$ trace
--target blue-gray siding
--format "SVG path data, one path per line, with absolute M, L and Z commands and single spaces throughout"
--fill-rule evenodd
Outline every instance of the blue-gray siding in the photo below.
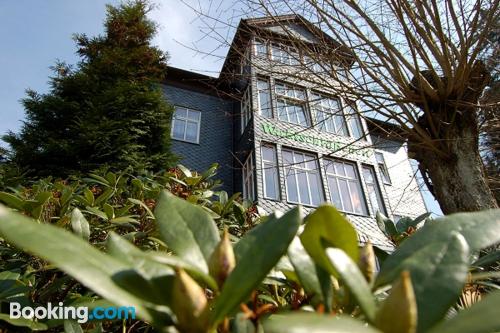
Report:
M 165 85 L 163 88 L 166 99 L 175 106 L 181 106 L 202 112 L 201 113 L 201 123 L 199 144 L 190 143 L 174 140 L 172 140 L 172 151 L 180 157 L 180 163 L 193 170 L 203 171 L 209 168 L 212 163 L 219 163 L 220 167 L 216 178 L 223 181 L 223 189 L 231 194 L 233 191 L 233 167 L 232 163 L 233 159 L 231 152 L 233 149 L 233 144 L 232 123 L 231 119 L 233 112 L 233 102 L 229 101 L 210 95 L 184 89 L 170 85 Z

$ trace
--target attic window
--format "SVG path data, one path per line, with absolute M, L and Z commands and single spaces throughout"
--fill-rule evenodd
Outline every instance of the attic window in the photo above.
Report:
M 268 54 L 268 45 L 266 41 L 258 39 L 256 39 L 255 42 L 255 55 L 260 57 L 267 58 Z

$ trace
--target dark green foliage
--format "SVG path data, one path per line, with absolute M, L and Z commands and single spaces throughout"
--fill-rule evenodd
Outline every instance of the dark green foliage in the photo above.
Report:
M 174 160 L 169 150 L 169 130 L 172 108 L 164 99 L 159 84 L 165 77 L 167 65 L 167 54 L 149 45 L 156 31 L 156 25 L 145 16 L 151 8 L 146 1 L 136 0 L 116 7 L 108 6 L 104 35 L 92 38 L 82 34 L 74 36 L 81 60 L 74 68 L 63 63 L 58 63 L 53 68 L 55 75 L 50 78 L 51 92 L 41 95 L 29 89 L 23 102 L 27 118 L 19 134 L 10 133 L 2 138 L 11 145 L 13 162 L 19 166 L 29 168 L 30 174 L 38 176 L 65 176 L 72 173 L 87 172 L 106 164 L 115 169 L 124 169 L 129 166 L 135 169 L 156 169 L 165 168 Z

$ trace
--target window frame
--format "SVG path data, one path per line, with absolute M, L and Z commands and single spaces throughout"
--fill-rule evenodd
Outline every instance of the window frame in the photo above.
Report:
M 387 185 L 392 185 L 392 180 L 390 176 L 388 167 L 387 166 L 385 158 L 383 153 L 375 151 L 375 158 L 379 172 L 381 173 L 381 178 L 384 184 Z M 378 159 L 378 156 L 380 156 L 381 160 Z
M 273 97 L 270 79 L 258 76 L 256 80 L 257 94 L 256 93 L 257 99 L 257 106 L 259 115 L 265 118 L 269 119 L 273 119 L 274 117 Z M 269 97 L 269 111 L 270 115 L 269 117 L 263 114 L 263 112 L 261 106 L 261 100 L 260 95 L 261 91 L 265 91 L 264 90 L 259 88 L 259 82 L 265 82 L 267 86 L 267 90 Z
M 339 211 L 349 214 L 364 216 L 369 216 L 366 195 L 363 189 L 361 176 L 356 162 L 341 159 L 333 158 L 324 158 L 324 169 L 326 177 L 327 184 L 330 194 L 330 202 L 335 205 Z M 344 176 L 336 173 L 335 167 L 335 163 L 339 163 L 351 165 L 353 168 L 356 179 L 351 178 L 346 175 Z M 347 210 L 346 211 L 342 194 L 339 184 L 338 179 L 345 180 L 347 183 L 347 188 L 350 204 L 353 208 L 352 211 Z M 354 208 L 352 193 L 350 186 L 352 182 L 356 182 L 356 185 L 359 191 L 361 207 L 361 212 L 354 211 Z M 330 177 L 335 178 L 335 182 L 336 188 L 339 194 L 340 203 L 343 206 L 338 208 L 333 197 L 333 193 L 334 193 L 330 187 Z M 333 174 L 327 170 L 330 163 L 332 164 L 335 173 Z M 345 171 L 345 167 L 343 166 L 343 167 Z
M 364 142 L 368 141 L 368 136 L 360 116 L 358 113 L 358 108 L 355 102 L 345 100 L 342 107 L 346 120 L 349 136 L 354 139 L 364 141 Z M 351 122 L 355 120 L 359 126 L 361 133 L 361 135 L 358 139 L 354 134 Z M 351 108 L 352 112 L 349 111 Z
M 202 113 L 201 111 L 182 106 L 175 105 L 174 108 L 174 113 L 172 117 L 171 131 L 170 135 L 171 139 L 178 141 L 194 144 L 199 144 L 200 142 L 201 121 Z M 197 127 L 196 140 L 194 141 L 186 140 L 187 128 L 188 123 L 196 123 Z M 183 139 L 178 138 L 174 137 L 174 129 L 176 120 L 180 120 L 185 122 L 183 134 Z M 186 109 L 186 117 L 180 117 L 176 116 L 177 109 Z M 199 113 L 198 120 L 194 120 L 188 117 L 189 112 Z
M 284 177 L 285 184 L 286 200 L 288 203 L 301 205 L 311 207 L 317 207 L 326 200 L 323 185 L 323 181 L 320 168 L 318 155 L 317 154 L 289 148 L 283 148 L 281 152 L 282 156 Z M 299 189 L 299 182 L 297 176 L 297 170 L 306 173 L 307 191 L 310 203 L 301 202 L 301 197 Z M 291 169 L 294 175 L 295 185 L 298 201 L 294 201 L 290 199 L 289 194 L 288 177 L 287 168 Z M 319 201 L 317 204 L 313 203 L 311 188 L 311 183 L 309 177 L 310 172 L 317 174 Z M 303 162 L 306 167 L 308 162 L 314 161 L 316 168 L 312 169 L 303 168 L 299 167 L 295 161 L 294 154 L 302 154 L 304 158 L 302 164 Z M 285 159 L 283 155 L 286 151 L 292 154 L 293 164 L 290 166 L 284 163 Z M 306 159 L 306 155 L 312 157 L 312 159 Z
M 242 193 L 243 199 L 247 200 L 251 200 L 252 202 L 256 200 L 255 185 L 255 165 L 254 161 L 253 150 L 247 157 L 244 162 L 242 168 L 243 189 Z M 251 192 L 251 196 L 249 196 L 249 192 Z
M 281 201 L 281 191 L 279 171 L 278 162 L 278 153 L 275 145 L 267 143 L 261 143 L 261 165 L 262 171 L 263 193 L 263 197 L 268 200 Z M 274 164 L 270 167 L 274 169 L 276 175 L 275 180 L 275 187 L 276 197 L 268 196 L 266 189 L 266 183 L 267 181 L 265 171 L 268 167 L 266 164 Z M 274 161 L 265 160 L 263 150 L 265 148 L 272 148 L 273 152 Z
M 320 93 L 315 91 L 311 91 L 309 101 L 311 111 L 314 110 L 315 122 L 314 126 L 321 132 L 342 136 L 346 137 L 350 136 L 346 117 L 344 113 L 341 99 L 335 96 L 331 96 Z M 318 125 L 319 124 L 318 117 L 318 113 L 322 113 L 326 115 L 325 119 L 322 120 L 324 125 L 326 119 L 332 119 L 334 127 L 336 126 L 335 117 L 342 117 L 342 127 L 343 133 L 340 133 L 335 127 L 335 131 L 330 131 L 321 129 Z M 338 105 L 338 114 L 326 112 L 326 107 L 320 103 L 326 99 L 333 100 L 337 101 Z M 321 100 L 315 102 L 315 97 L 319 97 Z
M 242 97 L 240 104 L 241 112 L 240 126 L 240 130 L 241 134 L 243 134 L 248 124 L 252 118 L 253 117 L 252 106 L 252 94 L 251 85 L 249 84 L 247 88 L 243 94 Z
M 253 54 L 258 57 L 262 58 L 269 59 L 270 53 L 270 44 L 268 40 L 266 40 L 259 38 L 255 38 L 254 36 L 253 49 Z M 258 52 L 258 44 L 266 46 L 265 47 L 266 51 L 265 55 L 262 54 Z
M 371 204 L 372 209 L 374 208 L 369 188 L 371 184 L 374 188 L 377 202 L 377 204 L 381 210 L 380 212 L 386 216 L 388 216 L 388 210 L 385 203 L 382 191 L 382 187 L 381 187 L 377 177 L 377 172 L 376 174 L 375 166 L 366 164 L 362 164 L 362 168 L 363 178 L 364 182 L 367 189 L 367 196 Z M 373 183 L 369 183 L 363 171 L 367 170 L 371 173 L 371 177 L 372 177 L 374 181 Z M 376 211 L 374 209 L 373 214 L 376 214 Z
M 276 102 L 276 111 L 277 119 L 284 122 L 304 127 L 311 127 L 311 117 L 310 113 L 308 109 L 307 90 L 299 86 L 291 84 L 281 81 L 276 81 L 274 84 L 274 98 Z M 290 117 L 288 110 L 289 106 L 298 106 L 302 108 L 305 121 L 305 124 L 289 121 Z M 286 115 L 286 119 L 282 119 L 280 116 L 280 109 L 278 106 L 281 99 L 285 104 Z M 285 95 L 278 92 L 279 86 L 283 86 L 285 90 Z M 303 92 L 302 93 L 303 98 L 297 97 L 297 91 Z M 287 91 L 293 91 L 293 96 L 288 95 Z M 297 117 L 298 120 L 298 114 Z

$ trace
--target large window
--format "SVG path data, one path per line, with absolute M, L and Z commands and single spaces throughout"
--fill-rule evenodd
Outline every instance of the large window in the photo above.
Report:
M 286 46 L 281 44 L 277 44 L 273 43 L 271 47 L 272 56 L 272 60 L 288 65 L 297 65 L 300 63 L 300 59 L 299 54 L 294 48 Z
M 269 81 L 264 79 L 259 78 L 257 82 L 258 96 L 259 114 L 264 117 L 269 118 L 273 117 L 271 97 Z
M 252 115 L 251 94 L 251 90 L 250 86 L 249 86 L 243 95 L 241 102 L 241 132 L 242 134 Z
M 263 180 L 264 190 L 264 197 L 270 199 L 278 200 L 280 196 L 280 188 L 278 178 L 278 173 L 275 147 L 270 145 L 263 145 L 261 149 L 262 157 Z
M 325 165 L 329 189 L 331 195 L 331 199 L 334 205 L 340 210 L 345 212 L 358 214 L 367 215 L 367 211 L 362 192 L 359 178 L 356 169 L 356 164 L 342 161 L 330 160 L 325 160 L 326 165 Z
M 254 164 L 253 155 L 254 154 L 250 153 L 245 162 L 243 166 L 242 172 L 243 184 L 243 198 L 249 200 L 255 200 L 255 196 L 254 175 Z
M 267 58 L 269 53 L 268 50 L 268 45 L 267 41 L 259 39 L 256 39 L 254 44 L 255 46 L 254 51 L 255 49 L 255 55 L 259 56 L 257 57 Z
M 370 202 L 373 208 L 374 212 L 378 211 L 387 216 L 387 211 L 384 204 L 382 197 L 381 191 L 376 177 L 375 170 L 372 166 L 365 165 L 362 167 L 363 171 L 363 176 L 367 189 Z
M 305 100 L 305 90 L 282 83 L 276 83 L 275 86 L 278 116 L 279 120 L 304 126 L 309 126 L 309 121 L 306 115 Z
M 182 107 L 176 107 L 173 118 L 172 123 L 171 137 L 174 139 L 188 142 L 193 143 L 199 143 L 200 124 L 201 112 L 189 109 Z
M 326 97 L 316 94 L 312 94 L 312 98 L 311 103 L 315 111 L 316 115 L 316 123 L 317 127 L 320 131 L 342 135 L 347 136 L 347 128 L 345 119 L 341 109 L 340 103 L 338 99 L 330 98 Z
M 375 155 L 379 170 L 379 173 L 380 171 L 384 183 L 388 185 L 391 185 L 391 180 L 389 175 L 388 168 L 387 168 L 383 154 L 379 152 L 376 152 Z
M 348 105 L 346 105 L 345 112 L 346 115 L 348 119 L 348 122 L 351 135 L 353 137 L 356 139 L 364 139 L 364 133 L 363 129 L 359 115 L 356 110 L 354 105 L 350 102 L 348 100 Z
M 314 155 L 290 150 L 284 150 L 282 152 L 286 182 L 287 202 L 296 203 L 313 206 L 317 206 L 324 200 L 317 158 Z

